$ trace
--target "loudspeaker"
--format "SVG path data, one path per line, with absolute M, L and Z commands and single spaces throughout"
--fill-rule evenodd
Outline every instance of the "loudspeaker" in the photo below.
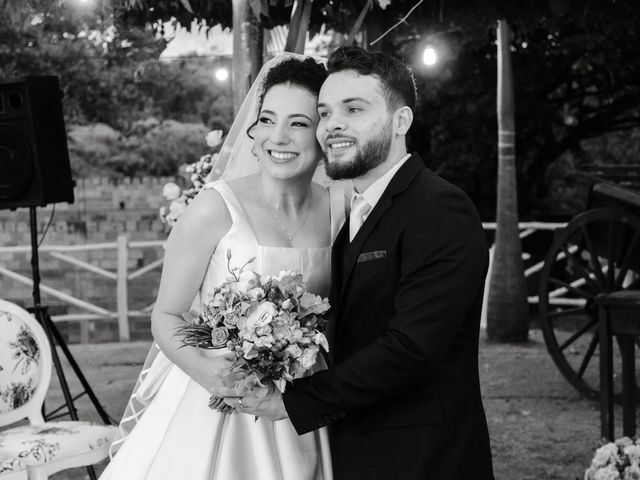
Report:
M 57 76 L 27 76 L 20 78 L 0 80 L 0 209 L 41 206 L 58 202 L 74 203 L 73 182 L 71 174 L 62 106 L 62 94 Z

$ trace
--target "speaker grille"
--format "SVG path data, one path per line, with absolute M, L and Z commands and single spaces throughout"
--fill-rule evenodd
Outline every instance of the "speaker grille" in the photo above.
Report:
M 74 202 L 73 187 L 61 101 L 62 95 L 57 77 L 51 76 L 29 76 L 20 78 L 0 80 L 0 209 L 39 206 L 63 201 Z
M 30 150 L 28 142 L 20 132 L 14 129 L 0 125 L 0 200 L 11 200 L 23 195 L 31 183 L 33 172 L 33 156 Z

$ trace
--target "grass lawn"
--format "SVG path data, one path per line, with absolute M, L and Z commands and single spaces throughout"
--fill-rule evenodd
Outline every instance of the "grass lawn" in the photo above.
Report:
M 582 479 L 599 440 L 599 413 L 597 404 L 582 398 L 562 377 L 551 360 L 538 330 L 532 330 L 529 343 L 522 345 L 491 344 L 481 340 L 479 364 L 484 399 L 493 449 L 495 475 L 497 480 L 569 480 Z M 149 347 L 149 342 L 71 345 L 71 350 L 96 394 L 112 417 L 119 419 Z M 86 396 L 77 401 L 80 419 L 98 419 Z M 85 468 L 58 473 L 50 478 L 58 480 L 76 480 L 88 478 Z M 47 400 L 49 405 L 56 406 L 63 402 L 56 380 L 54 380 Z M 67 376 L 74 392 L 79 391 L 79 385 L 71 371 L 67 368 Z M 98 474 L 105 467 L 104 463 L 97 466 Z

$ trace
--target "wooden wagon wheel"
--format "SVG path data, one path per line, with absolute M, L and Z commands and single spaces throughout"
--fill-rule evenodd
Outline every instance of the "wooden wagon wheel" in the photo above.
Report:
M 540 321 L 546 345 L 553 360 L 563 375 L 581 394 L 594 399 L 599 399 L 599 375 L 598 364 L 599 340 L 597 330 L 597 307 L 593 304 L 597 294 L 633 288 L 638 288 L 640 276 L 640 218 L 619 208 L 608 207 L 592 209 L 578 215 L 562 230 L 558 232 L 547 255 L 541 273 L 538 293 Z M 619 349 L 614 347 L 614 371 L 620 373 Z M 636 341 L 636 349 L 640 347 L 640 342 Z

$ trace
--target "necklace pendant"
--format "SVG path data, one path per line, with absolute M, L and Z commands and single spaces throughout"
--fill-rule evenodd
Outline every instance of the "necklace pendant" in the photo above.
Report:
M 303 219 L 299 224 L 295 231 L 291 233 L 286 229 L 280 220 L 277 210 L 267 203 L 272 213 L 278 227 L 287 238 L 291 242 L 295 236 L 305 224 L 311 212 L 312 208 L 313 195 L 313 191 L 310 191 L 309 202 L 306 213 Z M 260 190 L 262 194 L 263 199 L 267 200 L 264 193 L 264 188 L 261 181 L 259 183 Z

